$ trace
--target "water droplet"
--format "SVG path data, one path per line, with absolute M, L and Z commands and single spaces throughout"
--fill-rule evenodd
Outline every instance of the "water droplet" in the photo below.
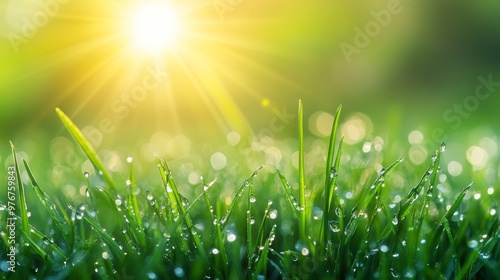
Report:
M 389 248 L 387 245 L 383 244 L 380 246 L 380 251 L 384 253 L 388 252 Z
M 244 182 L 244 186 L 247 187 L 249 187 L 251 184 L 250 180 L 245 180 Z
M 470 240 L 468 243 L 468 246 L 471 248 L 476 248 L 478 245 L 478 241 L 474 240 Z
M 338 207 L 335 208 L 335 213 L 337 217 L 342 217 L 343 213 L 343 212 L 342 208 Z
M 332 232 L 337 233 L 340 231 L 340 228 L 337 221 L 333 221 L 333 220 L 328 222 L 329 227 Z
M 188 199 L 182 196 L 181 197 L 181 201 L 183 206 L 188 206 L 189 204 L 189 203 Z
M 271 210 L 270 210 L 269 214 L 269 218 L 272 219 L 276 219 L 278 214 L 278 210 L 274 209 L 273 209 Z
M 431 161 L 434 163 L 437 159 L 437 155 L 435 154 L 433 154 L 431 158 Z M 432 170 L 429 170 L 429 174 L 432 173 Z
M 446 144 L 443 142 L 441 142 L 440 148 L 440 152 L 445 152 L 446 150 Z
M 250 218 L 249 224 L 250 223 L 251 225 L 255 224 L 255 219 L 254 218 Z
M 332 166 L 330 173 L 330 179 L 332 179 L 336 177 L 337 176 L 337 172 L 335 168 L 333 167 Z
M 400 275 L 396 272 L 394 268 L 391 268 L 390 271 L 393 278 L 400 278 Z
M 307 256 L 309 253 L 309 249 L 304 247 L 303 249 L 302 247 L 301 253 L 303 256 Z
M 89 173 L 88 172 L 84 172 L 84 176 L 85 178 L 89 178 Z
M 128 163 L 132 163 L 133 161 L 133 157 L 129 155 L 126 160 L 127 160 Z
M 175 275 L 178 277 L 184 277 L 185 274 L 183 269 L 180 267 L 176 267 L 174 270 Z
M 253 192 L 250 196 L 249 200 L 251 203 L 255 203 L 256 201 L 255 193 L 254 195 Z
M 211 251 L 212 254 L 215 255 L 219 254 L 219 250 L 217 248 L 213 248 Z
M 151 272 L 147 273 L 148 280 L 149 279 L 157 279 L 157 275 L 154 272 Z M 177 276 L 177 268 L 175 268 L 174 271 L 176 274 Z M 184 276 L 184 272 L 182 272 L 182 276 L 178 276 L 178 277 L 182 277 Z
M 407 278 L 413 279 L 415 276 L 415 270 L 411 268 L 406 268 L 404 275 Z
M 147 196 L 146 196 L 149 201 L 153 200 L 153 196 L 150 191 L 146 191 Z
M 396 215 L 394 215 L 394 218 L 392 220 L 392 224 L 394 225 L 398 225 L 399 221 L 398 216 Z
M 229 242 L 233 242 L 235 241 L 237 237 L 236 234 L 232 233 L 233 232 L 228 232 L 227 235 L 227 241 Z
M 491 256 L 491 254 L 487 252 L 484 252 L 480 254 L 481 258 L 485 259 L 489 259 Z

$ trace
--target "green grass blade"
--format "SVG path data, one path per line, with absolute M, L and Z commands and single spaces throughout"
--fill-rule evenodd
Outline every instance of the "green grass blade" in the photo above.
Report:
M 257 233 L 256 244 L 262 244 L 264 240 L 264 231 L 266 222 L 268 218 L 270 208 L 272 204 L 272 201 L 269 201 L 265 210 L 264 213 L 262 220 Z
M 35 178 L 27 162 L 23 160 L 24 165 L 29 177 L 31 181 L 32 186 L 41 202 L 62 234 L 68 245 L 72 244 L 71 235 L 71 229 L 63 218 L 56 209 L 56 205 L 51 201 L 49 197 L 41 188 Z
M 175 199 L 177 206 L 179 210 L 179 214 L 182 215 L 186 225 L 195 244 L 196 249 L 203 260 L 208 263 L 208 257 L 205 250 L 200 238 L 189 214 L 186 210 L 183 200 L 179 192 L 176 184 L 173 178 L 169 166 L 165 160 L 161 165 L 167 175 L 167 182 L 171 189 L 171 193 Z
M 303 105 L 301 100 L 299 100 L 298 117 L 298 123 L 299 157 L 299 202 L 301 211 L 299 213 L 299 234 L 301 239 L 304 245 L 307 240 L 306 227 L 306 210 L 305 187 L 305 182 L 304 159 L 304 143 L 303 120 Z
M 381 170 L 379 175 L 369 189 L 365 190 L 365 191 L 357 205 L 353 208 L 352 213 L 356 213 L 357 212 L 362 211 L 366 212 L 368 205 L 379 192 L 382 185 L 385 181 L 385 177 L 403 161 L 405 157 L 401 157 L 386 168 L 384 168 Z
M 13 157 L 14 161 L 14 165 L 16 170 L 16 176 L 18 187 L 20 207 L 20 215 L 22 227 L 22 231 L 24 232 L 26 236 L 30 237 L 29 225 L 27 205 L 25 195 L 25 191 L 24 186 L 20 173 L 19 166 L 16 153 L 15 148 L 12 142 L 10 142 Z
M 101 239 L 101 240 L 107 244 L 113 253 L 113 254 L 118 260 L 121 264 L 123 261 L 125 256 L 122 250 L 118 244 L 116 242 L 114 237 L 109 233 L 102 228 L 97 222 L 93 221 L 86 216 L 82 217 L 86 222 L 90 224 L 95 231 L 97 231 L 98 235 Z
M 253 254 L 252 233 L 252 228 L 255 221 L 252 216 L 252 202 L 251 200 L 253 185 L 251 182 L 247 188 L 248 189 L 247 200 L 246 223 L 246 227 L 247 235 L 246 233 L 247 241 L 247 280 L 252 274 L 252 258 Z
M 221 223 L 215 219 L 214 210 L 210 202 L 207 192 L 213 185 L 217 181 L 214 179 L 213 181 L 207 184 L 203 184 L 203 191 L 202 195 L 204 196 L 210 218 L 213 223 L 214 229 L 213 227 L 215 238 L 214 243 L 214 247 L 220 252 L 214 256 L 216 260 L 215 263 L 215 271 L 223 271 L 223 278 L 227 279 L 229 276 L 229 271 L 228 267 L 229 263 L 229 257 L 228 257 L 224 243 L 224 239 L 222 234 Z
M 333 220 L 333 214 L 331 210 L 331 205 L 332 201 L 335 197 L 337 207 L 341 207 L 337 192 L 335 194 L 335 188 L 338 176 L 339 165 L 340 165 L 341 152 L 344 138 L 342 137 L 340 140 L 339 146 L 337 150 L 335 161 L 331 167 L 328 177 L 329 181 L 329 185 L 325 187 L 325 202 L 324 206 L 323 227 L 322 236 L 323 234 L 323 248 L 325 248 L 330 238 L 330 225 Z M 339 110 L 335 118 L 338 118 Z M 334 123 L 335 131 L 337 124 Z M 343 217 L 339 217 L 337 218 L 343 219 Z M 342 225 L 343 227 L 343 221 L 341 221 Z
M 429 249 L 431 251 L 435 249 L 443 231 L 444 227 L 444 221 L 450 219 L 455 211 L 457 210 L 463 199 L 472 185 L 472 183 L 471 183 L 461 191 L 449 209 L 443 216 L 440 223 L 439 224 L 436 228 L 433 234 L 432 241 L 430 244 Z
M 24 232 L 23 231 L 23 236 L 25 239 L 25 240 L 31 249 L 33 251 L 40 256 L 43 260 L 48 262 L 52 264 L 54 261 L 35 241 L 31 238 L 32 237 Z
M 160 222 L 167 231 L 168 229 L 168 233 L 171 234 L 170 229 L 168 226 L 169 224 L 165 217 L 164 218 L 165 215 L 158 205 L 157 201 L 149 190 L 146 190 L 146 196 L 149 203 L 153 209 L 153 210 Z
M 253 180 L 257 175 L 258 173 L 265 166 L 261 166 L 256 170 L 255 170 L 249 178 L 247 178 L 239 188 L 236 193 L 229 207 L 226 212 L 222 217 L 220 221 L 221 222 L 221 226 L 222 230 L 226 226 L 229 219 L 229 218 L 233 212 L 233 210 L 238 201 L 241 197 L 245 188 L 251 185 Z
M 91 144 L 86 139 L 78 128 L 63 111 L 56 107 L 56 112 L 64 125 L 73 137 L 83 150 L 95 168 L 97 173 L 101 175 L 112 191 L 112 192 L 117 191 L 110 175 L 105 168 Z
M 172 217 L 172 220 L 177 221 L 179 217 L 181 211 L 179 205 L 177 197 L 172 188 L 171 181 L 172 174 L 171 174 L 165 161 L 163 161 L 156 157 L 156 162 L 161 175 L 164 186 L 166 189 L 166 193 L 168 213 L 169 216 Z
M 134 172 L 131 157 L 127 158 L 127 162 L 129 162 L 129 179 L 127 182 L 130 187 L 130 192 L 126 198 L 126 211 L 128 218 L 132 221 L 134 225 L 129 227 L 131 229 L 134 236 L 140 247 L 144 250 L 146 246 L 146 238 L 143 227 L 143 223 L 138 201 L 137 197 L 137 193 L 138 189 L 135 180 Z
M 60 201 L 56 198 L 54 201 L 54 202 L 65 221 L 69 228 L 70 231 L 69 240 L 72 242 L 68 244 L 71 251 L 73 250 L 75 241 L 75 231 L 74 222 L 69 216 L 66 212 Z
M 265 243 L 261 248 L 259 245 L 259 256 L 256 266 L 255 264 L 254 277 L 255 279 L 259 279 L 259 275 L 265 275 L 267 274 L 266 270 L 267 266 L 270 247 L 275 238 L 276 225 L 273 225 L 273 226 L 267 239 Z
M 343 106 L 340 105 L 337 109 L 334 120 L 331 130 L 329 142 L 328 151 L 325 170 L 325 182 L 324 186 L 325 194 L 325 199 L 330 198 L 331 198 L 331 191 L 330 187 L 332 184 L 331 182 L 335 176 L 336 178 L 337 169 L 333 170 L 333 162 L 335 147 L 336 138 L 340 116 L 341 111 Z M 328 213 L 331 203 L 328 199 L 325 203 L 324 212 Z M 341 151 L 338 149 L 337 154 Z
M 328 211 L 332 210 L 331 209 L 331 204 L 337 179 L 338 177 L 338 173 L 340 163 L 341 155 L 341 151 L 343 143 L 343 136 L 340 140 L 334 164 L 331 169 L 330 177 L 331 179 L 330 184 L 328 187 L 329 191 L 328 192 Z
M 291 186 L 289 182 L 281 172 L 278 168 L 277 171 L 278 175 L 280 179 L 280 181 L 281 181 L 285 191 L 285 196 L 287 200 L 290 205 L 293 212 L 296 217 L 299 218 L 300 212 L 300 205 L 299 203 L 293 194 L 293 191 Z
M 45 243 L 48 247 L 52 249 L 55 254 L 57 255 L 60 260 L 65 260 L 68 258 L 62 249 L 55 243 L 53 239 L 50 238 L 37 229 L 31 225 L 30 226 L 30 231 L 34 234 L 32 235 L 37 237 Z

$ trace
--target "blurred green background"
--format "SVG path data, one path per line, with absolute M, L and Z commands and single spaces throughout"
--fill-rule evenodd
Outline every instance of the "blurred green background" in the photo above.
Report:
M 145 162 L 151 162 L 154 153 L 173 161 L 188 163 L 186 175 L 203 173 L 210 169 L 228 169 L 232 161 L 248 161 L 250 170 L 260 163 L 287 163 L 293 158 L 296 132 L 296 111 L 299 98 L 304 102 L 309 144 L 316 139 L 324 140 L 336 108 L 343 103 L 342 130 L 350 147 L 368 153 L 385 151 L 389 162 L 402 155 L 409 156 L 411 165 L 421 165 L 442 140 L 448 144 L 445 168 L 458 176 L 478 169 L 488 174 L 490 185 L 496 182 L 499 171 L 491 161 L 497 158 L 500 76 L 500 2 L 492 0 L 455 2 L 423 1 L 291 1 L 236 0 L 230 1 L 170 1 L 180 14 L 185 28 L 179 35 L 176 47 L 154 55 L 132 48 L 129 33 L 130 14 L 140 1 L 2 0 L 0 6 L 0 162 L 8 165 L 11 161 L 8 140 L 13 140 L 22 157 L 28 158 L 40 176 L 51 177 L 54 185 L 67 184 L 67 174 L 81 174 L 91 168 L 56 116 L 53 108 L 60 107 L 81 128 L 93 132 L 95 145 L 111 171 L 121 171 L 128 153 Z M 136 102 L 131 101 L 131 93 L 151 72 L 153 68 L 167 76 L 162 83 Z M 476 91 L 481 84 L 478 76 L 490 81 L 490 88 L 483 86 L 479 96 Z M 346 43 L 353 53 L 346 55 Z M 99 129 L 99 135 L 90 127 Z

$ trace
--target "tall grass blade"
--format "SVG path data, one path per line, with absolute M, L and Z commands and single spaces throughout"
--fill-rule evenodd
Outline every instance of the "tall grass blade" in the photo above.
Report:
M 252 275 L 252 258 L 253 254 L 252 233 L 252 228 L 255 221 L 252 216 L 252 203 L 251 199 L 253 186 L 252 182 L 247 187 L 248 191 L 247 198 L 246 224 L 246 228 L 247 234 L 246 233 L 247 241 L 247 279 L 251 277 Z
M 144 249 L 146 245 L 146 239 L 143 228 L 142 216 L 139 207 L 137 196 L 138 188 L 135 179 L 132 160 L 128 160 L 133 158 L 130 157 L 126 159 L 129 163 L 129 179 L 127 183 L 131 184 L 130 185 L 130 192 L 127 196 L 126 200 L 127 202 L 126 207 L 128 215 L 132 220 L 137 227 L 132 227 L 133 231 L 136 236 L 136 238 L 142 249 Z
M 22 227 L 22 230 L 26 236 L 30 237 L 29 225 L 27 206 L 24 186 L 20 173 L 18 161 L 17 156 L 15 149 L 15 148 L 12 142 L 10 142 L 13 157 L 14 161 L 14 165 L 16 170 L 16 176 L 18 188 L 19 195 L 20 211 L 20 215 Z
M 73 137 L 83 150 L 95 168 L 97 173 L 102 176 L 107 184 L 110 188 L 113 193 L 117 191 L 110 175 L 105 168 L 91 144 L 86 139 L 78 128 L 63 111 L 56 107 L 56 112 L 64 125 Z
M 336 135 L 337 135 L 338 125 L 342 108 L 341 104 L 337 109 L 331 130 L 328 148 L 328 152 L 327 157 L 325 171 L 325 182 L 324 186 L 325 190 L 325 199 L 327 199 L 325 205 L 325 214 L 330 208 L 331 203 L 330 199 L 331 195 L 330 196 L 331 191 L 330 187 L 332 184 L 331 182 L 337 174 L 337 169 L 333 169 L 333 161 L 335 149 Z M 337 155 L 340 151 L 340 148 L 337 152 Z
M 304 143 L 303 120 L 303 105 L 301 100 L 299 100 L 298 117 L 298 123 L 299 157 L 299 202 L 300 206 L 299 219 L 299 234 L 301 239 L 304 245 L 307 240 L 306 227 L 306 210 L 305 187 L 305 182 L 304 159 Z

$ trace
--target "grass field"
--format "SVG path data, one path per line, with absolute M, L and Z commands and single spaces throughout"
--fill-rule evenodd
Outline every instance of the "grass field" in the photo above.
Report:
M 119 175 L 110 171 L 75 125 L 60 109 L 56 111 L 64 125 L 95 168 L 95 172 L 84 173 L 80 178 L 64 178 L 69 181 L 79 181 L 84 193 L 76 192 L 71 199 L 54 191 L 43 166 L 30 167 L 28 162 L 18 157 L 12 144 L 14 163 L 7 169 L 9 193 L 0 198 L 1 237 L 0 266 L 2 278 L 17 279 L 246 279 L 390 279 L 394 278 L 421 279 L 500 279 L 497 269 L 500 265 L 500 223 L 498 217 L 498 175 L 492 183 L 485 179 L 487 172 L 477 171 L 472 179 L 465 176 L 450 176 L 442 162 L 447 155 L 445 143 L 437 144 L 423 165 L 415 166 L 402 155 L 392 158 L 381 151 L 354 146 L 345 146 L 339 128 L 342 123 L 340 106 L 335 115 L 329 140 L 312 142 L 304 137 L 303 107 L 300 102 L 298 113 L 298 133 L 292 153 L 282 152 L 283 160 L 278 166 L 269 165 L 258 167 L 240 155 L 230 171 L 211 171 L 206 178 L 188 178 L 180 168 L 171 168 L 162 157 L 146 168 L 157 170 L 158 184 L 135 176 L 136 163 L 133 157 L 127 157 L 126 179 L 116 179 Z M 492 160 L 491 170 L 498 170 L 498 160 Z M 242 170 L 255 170 L 242 175 Z

